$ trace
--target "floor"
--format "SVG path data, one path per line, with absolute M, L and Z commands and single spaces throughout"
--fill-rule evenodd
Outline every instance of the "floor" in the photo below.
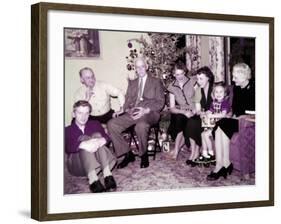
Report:
M 221 177 L 218 181 L 207 181 L 206 179 L 207 175 L 211 172 L 214 167 L 213 166 L 207 167 L 201 166 L 191 167 L 186 165 L 185 162 L 189 154 L 189 150 L 182 150 L 179 155 L 177 160 L 171 159 L 168 155 L 168 153 L 162 152 L 157 153 L 155 161 L 152 157 L 149 158 L 150 162 L 150 166 L 145 169 L 140 169 L 140 158 L 136 156 L 136 161 L 130 164 L 126 167 L 122 169 L 113 169 L 113 175 L 117 183 L 117 187 L 116 191 L 143 191 L 150 190 L 173 189 L 178 189 L 200 187 L 213 187 L 222 186 L 245 185 L 255 185 L 255 175 L 251 174 L 249 178 L 245 179 L 240 174 L 238 170 L 234 170 L 232 174 L 225 179 Z M 65 169 L 65 185 L 64 190 L 65 194 L 87 193 L 90 192 L 87 177 L 74 177 L 68 173 L 67 169 Z M 122 157 L 117 160 L 120 162 Z

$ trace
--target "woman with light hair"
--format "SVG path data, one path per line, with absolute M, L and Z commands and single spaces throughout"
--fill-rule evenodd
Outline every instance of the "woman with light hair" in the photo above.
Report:
M 216 164 L 215 168 L 207 177 L 208 180 L 217 180 L 222 176 L 225 178 L 232 173 L 233 169 L 233 165 L 230 161 L 229 155 L 230 147 L 230 141 L 234 133 L 239 132 L 239 119 L 248 111 L 255 111 L 255 84 L 253 80 L 251 80 L 251 69 L 247 64 L 243 63 L 238 63 L 233 66 L 232 79 L 235 84 L 233 88 L 232 113 L 232 118 L 224 118 L 218 121 L 214 129 L 215 144 L 216 158 Z

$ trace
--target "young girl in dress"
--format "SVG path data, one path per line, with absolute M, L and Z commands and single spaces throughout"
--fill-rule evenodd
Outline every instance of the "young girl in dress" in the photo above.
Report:
M 206 161 L 215 159 L 214 158 L 214 151 L 212 145 L 211 137 L 213 128 L 211 127 L 215 126 L 215 122 L 221 119 L 222 118 L 227 117 L 231 109 L 230 103 L 229 102 L 227 98 L 226 89 L 224 85 L 220 83 L 221 84 L 216 84 L 214 85 L 212 94 L 213 100 L 211 104 L 210 108 L 203 116 L 202 120 L 206 119 L 207 123 L 211 124 L 210 125 L 209 127 L 205 127 L 205 129 L 202 133 L 201 135 L 202 139 L 202 157 L 199 159 Z

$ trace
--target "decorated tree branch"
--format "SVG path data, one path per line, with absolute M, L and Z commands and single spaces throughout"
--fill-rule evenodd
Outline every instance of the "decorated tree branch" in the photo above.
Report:
M 181 60 L 185 61 L 185 55 L 188 49 L 185 46 L 185 40 L 183 44 L 184 34 L 170 34 L 152 33 L 148 33 L 149 40 L 148 40 L 142 36 L 138 39 L 137 38 L 128 40 L 129 55 L 126 57 L 127 61 L 127 68 L 129 71 L 134 70 L 134 59 L 140 56 L 146 57 L 148 61 L 149 69 L 150 74 L 156 77 L 161 79 L 166 88 L 173 79 L 172 71 L 174 64 L 177 60 Z M 140 44 L 140 50 L 137 50 L 134 46 L 135 42 L 136 43 Z

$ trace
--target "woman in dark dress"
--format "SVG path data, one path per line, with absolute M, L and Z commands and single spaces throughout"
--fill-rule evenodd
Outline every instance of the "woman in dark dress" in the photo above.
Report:
M 226 179 L 227 174 L 231 174 L 233 169 L 233 165 L 230 161 L 229 156 L 230 144 L 230 140 L 234 133 L 239 131 L 239 120 L 241 116 L 245 115 L 246 110 L 253 111 L 255 110 L 255 85 L 251 78 L 251 70 L 247 64 L 243 63 L 239 63 L 234 65 L 232 74 L 235 85 L 233 89 L 233 93 L 232 110 L 233 114 L 232 118 L 224 118 L 217 122 L 215 129 L 215 139 L 216 161 L 216 167 L 207 177 L 208 180 L 217 180 L 221 175 Z
M 198 88 L 196 90 L 195 94 L 194 99 L 196 110 L 196 114 L 190 119 L 183 132 L 185 139 L 189 141 L 190 145 L 191 153 L 189 158 L 186 162 L 187 165 L 195 166 L 197 164 L 193 161 L 198 158 L 199 154 L 199 149 L 202 145 L 201 140 L 201 134 L 203 130 L 201 124 L 201 120 L 200 115 L 209 109 L 211 104 L 212 100 L 211 94 L 214 81 L 214 76 L 211 70 L 205 65 L 196 72 Z

